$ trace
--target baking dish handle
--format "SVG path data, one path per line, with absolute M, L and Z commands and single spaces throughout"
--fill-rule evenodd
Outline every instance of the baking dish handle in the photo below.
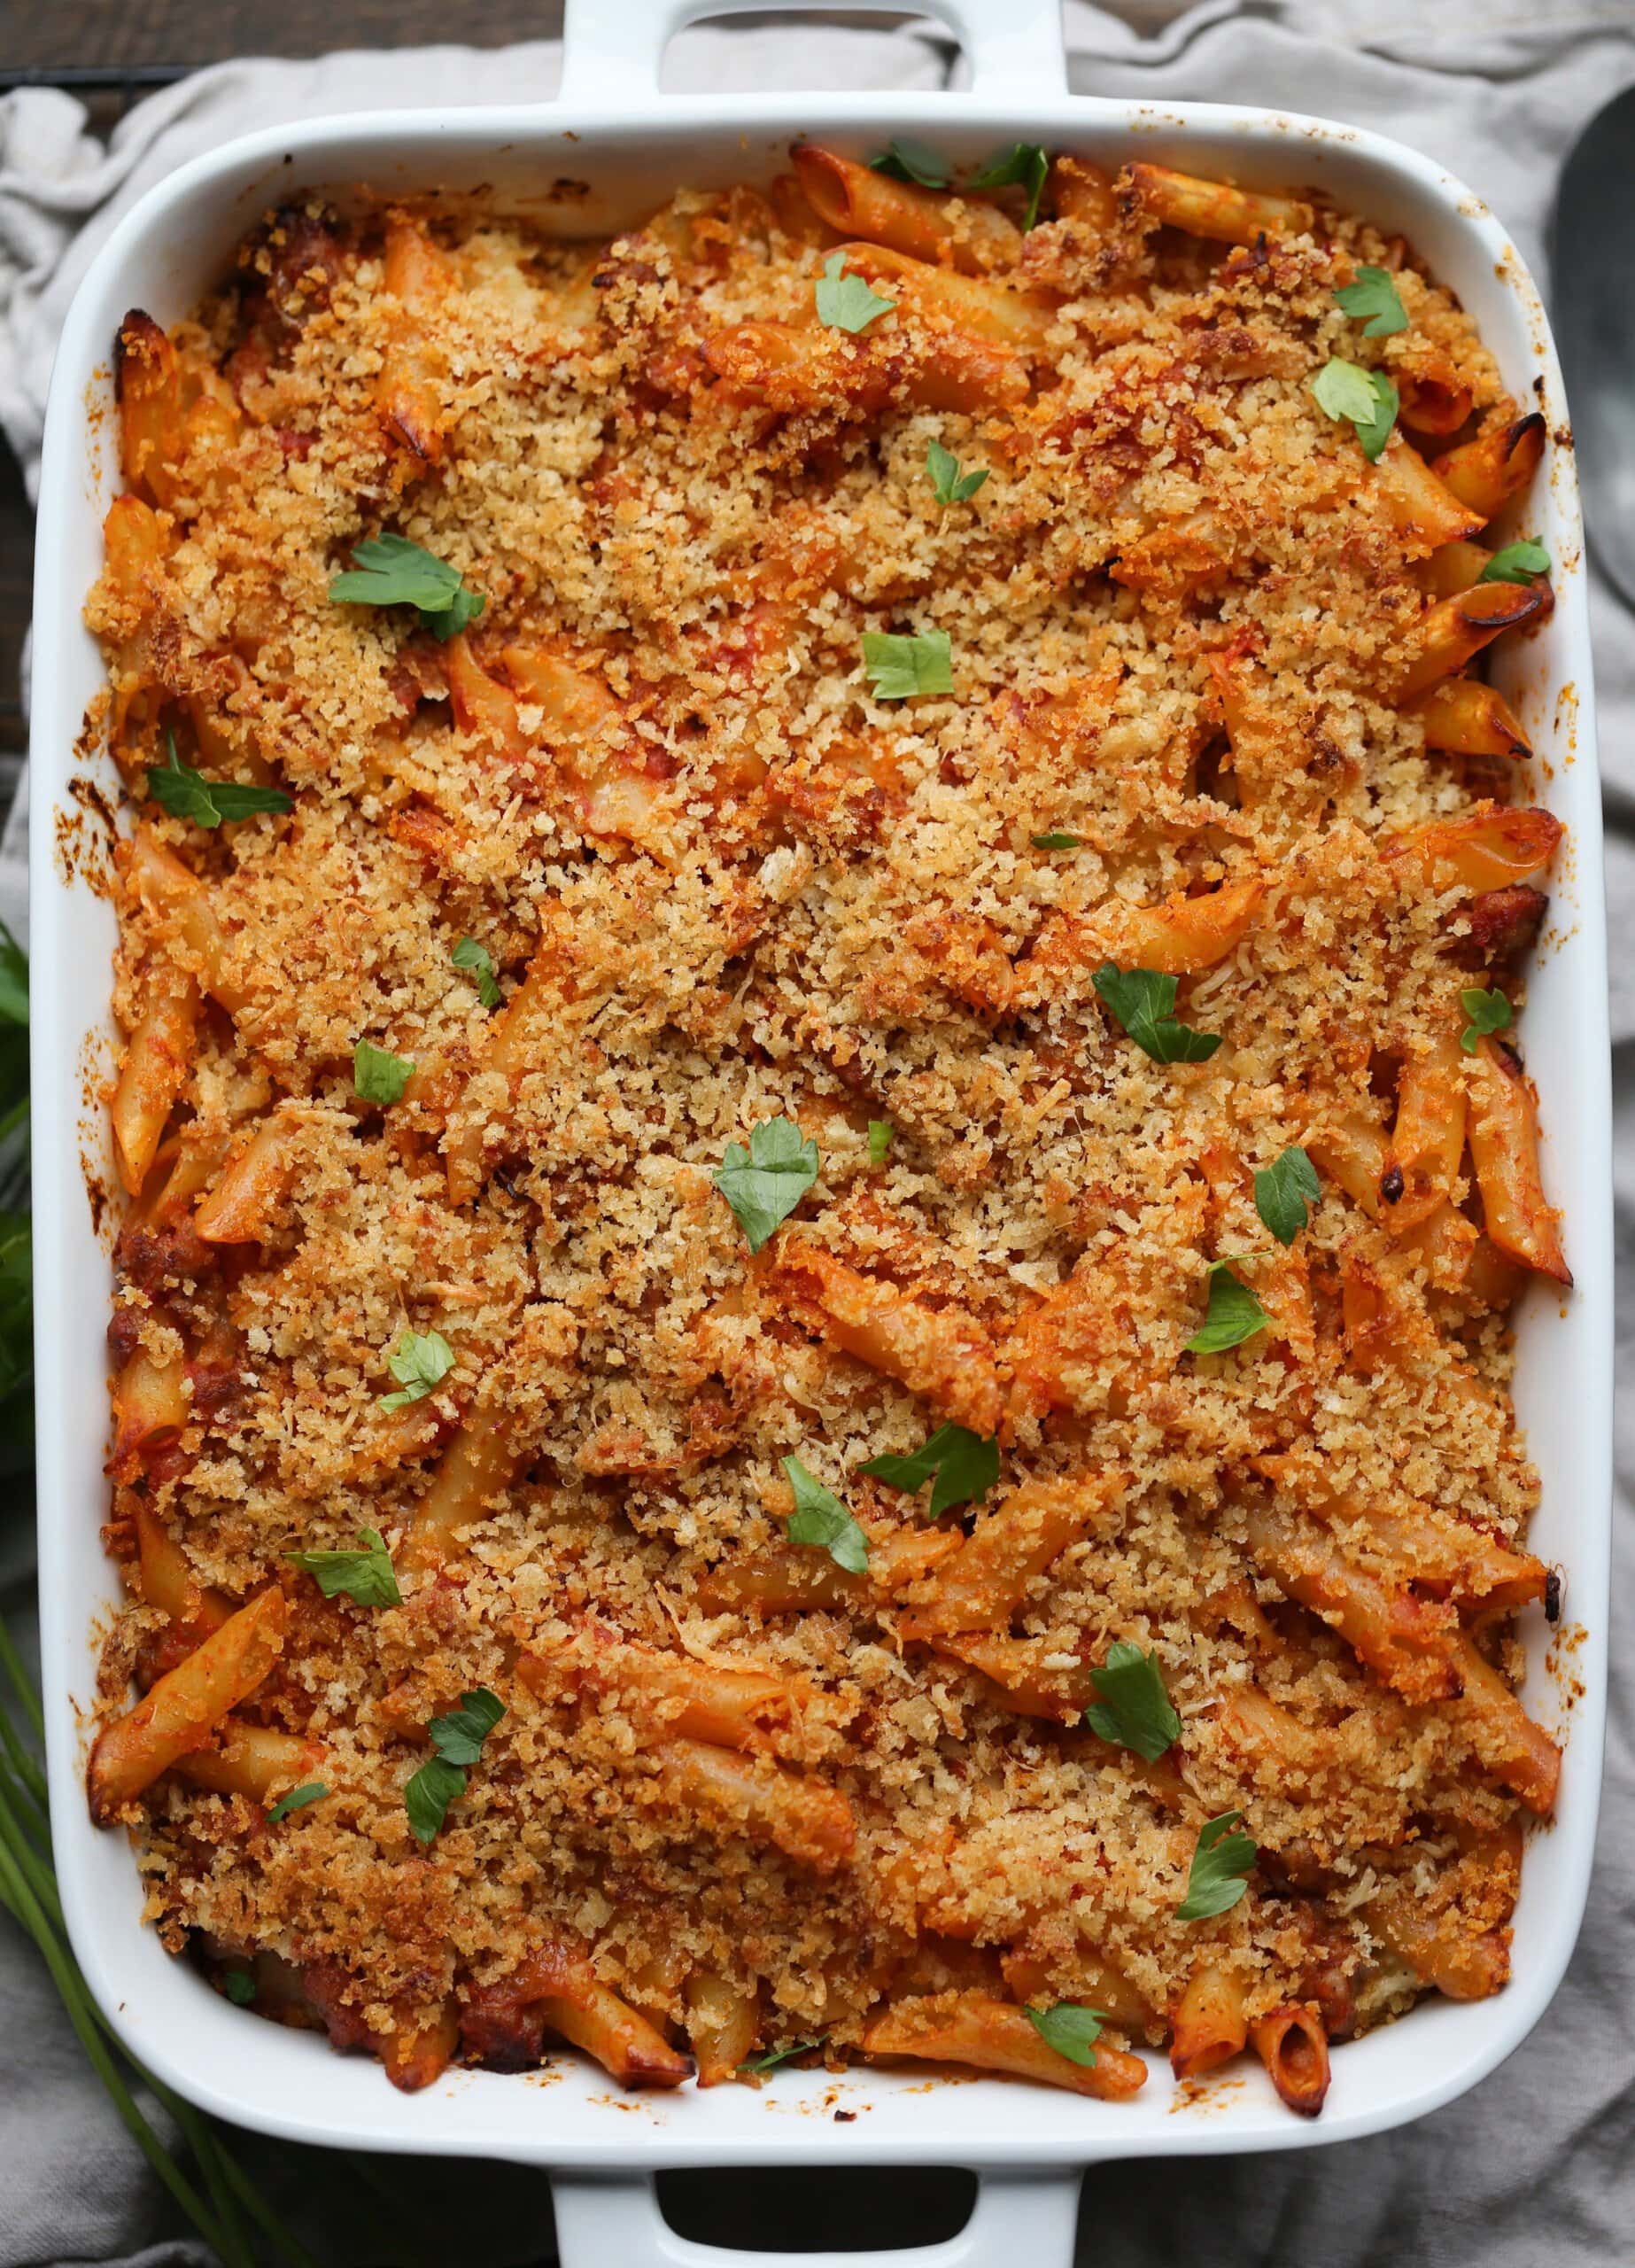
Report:
M 565 0 L 563 72 L 559 100 L 576 105 L 615 105 L 626 115 L 633 105 L 658 100 L 661 57 L 673 34 L 696 19 L 752 12 L 763 15 L 777 12 L 778 0 Z M 958 39 L 971 64 L 970 98 L 1039 101 L 1061 97 L 1066 90 L 1062 0 L 919 0 L 924 12 L 941 23 Z M 902 13 L 901 0 L 853 0 L 858 12 Z
M 972 2216 L 957 2237 L 928 2246 L 884 2250 L 785 2254 L 760 2240 L 753 2251 L 695 2243 L 674 2232 L 662 2217 L 653 2174 L 556 2172 L 552 2178 L 560 2268 L 775 2268 L 778 2259 L 799 2260 L 800 2268 L 994 2268 L 1011 2261 L 1024 2268 L 1072 2268 L 1082 2173 L 1079 2168 L 984 2171 Z

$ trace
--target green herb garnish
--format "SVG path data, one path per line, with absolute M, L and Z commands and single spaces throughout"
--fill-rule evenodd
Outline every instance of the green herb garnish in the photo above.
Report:
M 449 1342 L 437 1330 L 422 1334 L 406 1328 L 387 1360 L 391 1374 L 399 1380 L 401 1391 L 380 1397 L 381 1409 L 395 1411 L 429 1396 L 453 1368 L 456 1357 Z
M 1024 185 L 1028 192 L 1023 223 L 1024 232 L 1031 231 L 1037 222 L 1041 199 L 1049 173 L 1050 159 L 1043 146 L 1019 143 L 1007 153 L 996 158 L 969 178 L 968 185 L 972 190 L 984 190 L 1017 183 Z
M 743 1230 L 751 1253 L 758 1253 L 816 1181 L 819 1169 L 819 1153 L 815 1141 L 803 1137 L 798 1125 L 781 1116 L 752 1127 L 748 1146 L 729 1142 L 722 1165 L 713 1178 Z
M 498 983 L 492 960 L 488 950 L 469 936 L 461 936 L 451 952 L 451 963 L 456 968 L 474 975 L 480 1003 L 491 1011 L 501 1006 L 503 997 Z
M 267 1814 L 267 1823 L 275 1825 L 291 1814 L 323 1798 L 329 1792 L 324 1783 L 311 1782 L 294 1788 L 285 1794 Z
M 1065 850 L 1081 847 L 1082 839 L 1070 833 L 1063 831 L 1051 831 L 1034 835 L 1029 838 L 1034 848 L 1049 850 Z
M 1513 1021 L 1512 1006 L 1502 991 L 1496 989 L 1490 991 L 1474 988 L 1461 991 L 1461 1006 L 1470 1021 L 1461 1035 L 1461 1048 L 1468 1053 L 1475 1054 L 1481 1038 L 1509 1029 Z
M 821 324 L 858 334 L 881 315 L 893 310 L 897 302 L 877 295 L 861 276 L 843 271 L 846 252 L 841 249 L 830 255 L 815 286 L 816 308 Z
M 1186 1345 L 1186 1351 L 1197 1354 L 1215 1354 L 1231 1349 L 1267 1327 L 1270 1319 L 1253 1291 L 1233 1274 L 1227 1261 L 1219 1260 L 1210 1263 L 1208 1306 L 1205 1323 Z
M 481 614 L 486 602 L 483 595 L 465 589 L 460 571 L 421 547 L 399 535 L 390 533 L 359 542 L 351 551 L 356 571 L 345 571 L 331 580 L 328 594 L 331 601 L 381 606 L 407 603 L 415 608 L 422 625 L 440 641 L 447 641 Z
M 746 2062 L 738 2067 L 743 2072 L 763 2077 L 793 2058 L 823 2047 L 825 2036 L 815 2036 L 796 2040 L 771 2050 L 757 2057 Z
M 257 1988 L 252 1976 L 247 1969 L 234 1969 L 226 1972 L 222 1977 L 222 1988 L 226 1998 L 233 2004 L 241 2008 L 252 2005 L 257 1996 Z
M 1167 1695 L 1155 1651 L 1143 1654 L 1138 1646 L 1120 1641 L 1110 1647 L 1104 1664 L 1091 1673 L 1091 1682 L 1102 1699 L 1086 1712 L 1084 1723 L 1103 1740 L 1133 1750 L 1149 1762 L 1156 1761 L 1181 1736 L 1182 1723 Z
M 865 1573 L 868 1564 L 867 1541 L 863 1529 L 837 1497 L 814 1477 L 793 1455 L 780 1460 L 794 1494 L 796 1508 L 786 1529 L 790 1541 L 825 1550 L 837 1565 L 848 1573 Z
M 265 812 L 282 813 L 293 810 L 293 798 L 283 789 L 211 779 L 179 762 L 174 732 L 167 731 L 168 761 L 165 766 L 150 766 L 147 774 L 147 792 L 167 812 L 210 829 Z
M 1258 1859 L 1258 1845 L 1247 1833 L 1234 1832 L 1243 1819 L 1242 1811 L 1232 1810 L 1213 1818 L 1200 1829 L 1190 1868 L 1188 1891 L 1177 1912 L 1177 1920 L 1192 1921 L 1210 1918 L 1229 1910 L 1245 1894 L 1245 1878 Z
M 399 1102 L 415 1068 L 415 1061 L 361 1040 L 357 1043 L 354 1052 L 354 1091 L 360 1099 L 386 1107 Z
M 870 1164 L 876 1168 L 883 1166 L 887 1160 L 894 1137 L 894 1129 L 889 1122 L 871 1119 L 868 1122 L 868 1139 Z
M 1499 582 L 1530 584 L 1534 578 L 1549 575 L 1551 569 L 1550 556 L 1545 547 L 1533 540 L 1523 540 L 1503 547 L 1492 555 L 1477 577 L 1478 583 Z
M 1307 1224 L 1309 1208 L 1320 1201 L 1321 1191 L 1317 1172 L 1304 1147 L 1293 1144 L 1286 1147 L 1269 1168 L 1257 1170 L 1254 1177 L 1255 1206 L 1264 1225 L 1280 1244 L 1288 1247 Z
M 864 668 L 877 699 L 890 700 L 953 692 L 950 641 L 946 632 L 935 630 L 911 635 L 864 633 L 862 649 Z
M 1364 266 L 1358 268 L 1354 282 L 1336 291 L 1333 296 L 1344 313 L 1354 321 L 1365 321 L 1363 338 L 1383 338 L 1406 330 L 1409 320 L 1390 272 L 1378 267 Z
M 934 439 L 927 447 L 926 470 L 932 482 L 936 501 L 945 507 L 966 501 L 978 492 L 990 476 L 987 468 L 962 476 L 958 460 Z
M 1095 973 L 1094 988 L 1125 1031 L 1152 1060 L 1160 1063 L 1205 1061 L 1221 1045 L 1221 1037 L 1200 1032 L 1177 1021 L 1172 1013 L 1177 990 L 1176 977 L 1142 968 L 1122 971 L 1110 959 Z
M 405 1789 L 405 1801 L 412 1833 L 423 1845 L 430 1845 L 444 1823 L 448 1806 L 466 1791 L 468 1768 L 477 1761 L 485 1738 L 505 1713 L 504 1705 L 487 1688 L 462 1693 L 459 1710 L 431 1719 L 428 1729 L 437 1755 L 413 1775 Z
M 1383 374 L 1337 357 L 1329 361 L 1313 381 L 1312 391 L 1320 406 L 1331 418 L 1352 422 L 1367 459 L 1375 462 L 1383 451 L 1396 421 L 1399 404 L 1398 391 L 1393 382 Z
M 932 189 L 948 188 L 951 176 L 946 159 L 925 144 L 906 137 L 893 137 L 887 151 L 870 160 L 871 169 L 892 178 L 910 182 Z
M 286 1552 L 283 1557 L 314 1578 L 325 1598 L 345 1593 L 360 1606 L 374 1608 L 399 1606 L 403 1602 L 390 1555 L 379 1529 L 363 1525 L 358 1531 L 360 1549 Z
M 1074 2064 L 1090 2068 L 1096 2062 L 1095 2046 L 1105 2020 L 1102 2013 L 1081 2004 L 1061 2003 L 1042 2010 L 1027 2006 L 1024 2011 L 1038 2033 L 1053 2050 Z
M 996 1438 L 984 1438 L 961 1425 L 949 1422 L 937 1429 L 920 1449 L 909 1456 L 883 1455 L 863 1464 L 862 1473 L 912 1494 L 935 1478 L 928 1511 L 933 1519 L 959 1503 L 980 1502 L 998 1480 L 999 1454 Z

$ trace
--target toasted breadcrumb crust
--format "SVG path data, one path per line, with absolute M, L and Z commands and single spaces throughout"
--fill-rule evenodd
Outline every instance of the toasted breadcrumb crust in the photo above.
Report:
M 162 1165 L 283 1113 L 288 1171 L 255 1243 L 125 1230 L 114 1346 L 190 1366 L 187 1424 L 115 1471 L 109 1540 L 133 1591 L 108 1657 L 109 1710 L 164 1641 L 135 1564 L 137 1514 L 159 1520 L 200 1586 L 236 1604 L 278 1583 L 292 1612 L 279 1666 L 239 1714 L 321 1744 L 325 1798 L 269 1826 L 262 1803 L 166 1775 L 122 1812 L 165 1944 L 292 1964 L 306 1986 L 262 2007 L 377 2046 L 492 1996 L 557 1941 L 676 2040 L 701 1971 L 756 1997 L 759 2042 L 820 2035 L 841 2055 L 888 1999 L 969 1991 L 1088 2003 L 1115 1971 L 1156 2043 L 1201 1962 L 1235 1979 L 1249 2017 L 1311 2000 L 1337 2034 L 1399 2014 L 1424 1985 L 1381 1916 L 1406 1898 L 1502 1981 L 1519 1815 L 1453 1709 L 1393 1692 L 1256 1559 L 1250 1503 L 1308 1519 L 1321 1486 L 1341 1546 L 1402 1591 L 1462 1538 L 1520 1544 L 1536 1490 L 1508 1400 L 1506 1322 L 1325 1178 L 1310 1225 L 1285 1254 L 1256 1218 L 1251 1175 L 1353 1114 L 1388 1131 L 1400 1068 L 1434 1046 L 1469 971 L 1469 897 L 1383 854 L 1389 838 L 1503 790 L 1494 772 L 1435 754 L 1388 692 L 1391 659 L 1426 604 L 1425 550 L 1394 524 L 1351 428 L 1318 408 L 1309 382 L 1331 355 L 1468 389 L 1476 431 L 1518 414 L 1457 303 L 1359 220 L 1236 250 L 1138 224 L 1048 221 L 1027 237 L 1021 279 L 1056 312 L 1012 408 L 916 408 L 936 329 L 905 307 L 872 341 L 823 331 L 809 399 L 771 404 L 713 345 L 749 324 L 808 323 L 824 246 L 745 189 L 690 195 L 611 245 L 562 246 L 509 218 L 282 211 L 247 245 L 234 284 L 171 336 L 180 369 L 223 398 L 171 476 L 143 594 L 110 573 L 89 609 L 110 656 L 114 744 L 150 833 L 210 886 L 229 976 L 203 1015 Z M 1046 1691 L 1071 1692 L 1118 1639 L 1154 1650 L 1183 1730 L 1156 1767 L 1073 1722 L 1027 1713 L 959 1653 L 903 1635 L 935 1578 L 752 1612 L 721 1573 L 788 1559 L 789 1455 L 848 1503 L 879 1557 L 927 1531 L 926 1502 L 858 1475 L 866 1459 L 915 1451 L 978 1381 L 1003 1410 L 1001 1484 L 968 1530 L 1030 1481 L 1084 1487 L 1096 1509 L 988 1638 Z M 685 1791 L 663 1760 L 680 1702 L 636 1696 L 613 1668 L 628 1647 L 783 1680 L 800 1697 L 765 1751 L 846 1799 L 856 1839 L 842 1864 L 812 1864 Z M 1239 942 L 1181 985 L 1175 1014 L 1224 1043 L 1205 1063 L 1158 1064 L 1121 1032 L 1091 983 L 1128 910 L 1256 881 L 1262 893 Z M 959 1324 L 979 1354 L 918 1392 L 844 1351 L 802 1271 L 814 1251 Z M 456 652 L 401 607 L 335 604 L 327 586 L 384 526 L 446 560 L 486 602 Z M 781 1115 L 819 1146 L 817 1183 L 757 1259 L 711 1180 L 728 1143 Z M 466 1418 L 516 1445 L 515 1476 L 440 1563 L 414 1564 L 415 1509 Z M 485 1685 L 507 1710 L 429 1847 L 404 1810 L 430 1718 Z M 189 765 L 287 787 L 295 809 L 206 833 L 141 796 L 170 729 Z M 508 648 L 573 664 L 597 686 L 633 819 L 608 825 L 573 729 L 536 701 Z M 184 928 L 125 870 L 116 1012 L 134 1030 L 163 970 L 205 974 Z M 1232 1809 L 1259 1847 L 1247 1896 L 1213 1920 L 1177 1920 L 1200 1825 Z M 860 663 L 865 630 L 948 633 L 953 694 L 878 700 Z M 351 1546 L 367 1524 L 395 1554 L 400 1606 L 327 1599 L 283 1555 Z M 1214 1258 L 1232 1257 L 1273 1325 L 1227 1355 L 1191 1355 Z M 494 1066 L 496 1021 L 450 956 L 463 936 L 486 946 L 508 1002 L 531 967 L 523 1060 Z M 1276 713 L 1254 760 L 1228 748 L 1213 661 L 1253 661 Z M 429 1399 L 389 1413 L 387 1356 L 405 1329 L 445 1335 L 456 1363 Z M 1410 330 L 1368 341 L 1333 298 L 1362 261 L 1392 268 Z M 1412 1355 L 1370 1359 L 1344 1328 L 1344 1286 L 1384 1281 Z M 393 228 L 436 253 L 435 321 L 387 288 Z M 382 1110 L 353 1092 L 361 1038 L 418 1067 L 406 1099 Z M 381 410 L 397 357 L 412 359 L 436 421 L 416 447 Z M 990 477 L 969 502 L 940 508 L 924 467 L 932 440 Z M 461 656 L 514 700 L 508 742 L 449 689 Z M 1502 1614 L 1476 1627 L 1501 1670 L 1520 1659 Z M 446 1163 L 462 1145 L 480 1186 L 456 1202 Z

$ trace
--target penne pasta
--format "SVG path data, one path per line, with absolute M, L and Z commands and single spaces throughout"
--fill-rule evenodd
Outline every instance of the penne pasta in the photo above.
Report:
M 1003 1407 L 993 1348 L 978 1320 L 951 1305 L 934 1309 L 905 1295 L 896 1285 L 871 1279 L 815 1246 L 787 1248 L 767 1277 L 771 1291 L 841 1351 L 900 1381 L 956 1422 L 985 1437 L 996 1433 Z
M 1540 616 L 1547 602 L 1540 586 L 1497 582 L 1477 585 L 1428 607 L 1397 659 L 1392 690 L 1394 699 L 1405 703 L 1426 692 L 1432 685 L 1462 669 L 1480 650 L 1506 631 L 1519 628 Z
M 856 1846 L 856 1821 L 845 1795 L 821 1781 L 791 1772 L 763 1759 L 753 1760 L 717 1744 L 671 1737 L 650 1751 L 657 1766 L 656 1789 L 663 1798 L 679 1807 L 684 1817 L 702 1818 L 725 1830 L 771 1845 L 789 1857 L 825 1876 L 849 1864 Z
M 1026 1484 L 993 1510 L 981 1514 L 969 1540 L 909 1599 L 909 1611 L 898 1621 L 899 1635 L 907 1638 L 927 1638 L 1004 1627 L 1027 1596 L 1029 1588 L 1071 1544 L 1114 1522 L 1124 1495 L 1124 1475 L 1112 1473 Z
M 1545 1196 L 1538 1157 L 1536 1109 L 1531 1086 L 1514 1052 L 1499 1041 L 1485 1037 L 1468 1060 L 1470 1153 L 1476 1183 L 1482 1196 L 1486 1235 L 1500 1254 L 1569 1287 L 1572 1280 L 1560 1242 L 1558 1216 Z
M 1194 236 L 1230 245 L 1251 245 L 1262 235 L 1277 237 L 1306 232 L 1313 223 L 1312 207 L 1294 199 L 1256 193 L 1139 161 L 1127 166 L 1117 183 L 1121 206 L 1139 218 L 1174 227 Z
M 1542 459 L 1546 427 L 1543 415 L 1536 412 L 1493 427 L 1475 439 L 1437 458 L 1432 468 L 1437 478 L 1485 523 L 1497 516 L 1504 505 L 1530 485 Z
M 197 1233 L 209 1244 L 263 1242 L 275 1211 L 287 1191 L 297 1163 L 297 1122 L 287 1113 L 275 1113 L 253 1128 L 229 1158 L 219 1178 L 197 1209 L 194 1218 Z
M 262 1804 L 316 1776 L 325 1753 L 321 1744 L 275 1728 L 229 1717 L 223 1720 L 214 1744 L 182 1756 L 174 1768 L 191 1784 L 215 1792 L 241 1795 Z
M 1483 515 L 1471 509 L 1436 477 L 1419 453 L 1398 432 L 1393 432 L 1373 468 L 1372 485 L 1383 502 L 1394 527 L 1414 548 L 1440 555 L 1441 548 L 1458 544 L 1486 524 Z
M 91 1815 L 99 1824 L 110 1821 L 166 1770 L 191 1752 L 203 1749 L 226 1717 L 256 1690 L 273 1668 L 283 1648 L 288 1616 L 283 1595 L 268 1589 L 233 1614 L 176 1667 L 159 1679 L 144 1697 L 122 1716 L 105 1724 L 93 1745 L 88 1774 Z
M 1321 2017 L 1313 2008 L 1300 2004 L 1290 2004 L 1278 2008 L 1250 2025 L 1250 2038 L 1282 2101 L 1304 2117 L 1316 2117 L 1321 2110 L 1330 2081 L 1328 2038 Z
M 1435 685 L 1412 704 L 1412 712 L 1422 721 L 1428 747 L 1458 754 L 1525 761 L 1533 751 L 1512 711 L 1496 689 L 1471 678 L 1453 678 Z
M 1243 1986 L 1230 1970 L 1205 1962 L 1195 1969 L 1186 1991 L 1173 2014 L 1170 2060 L 1176 2078 L 1182 2080 L 1200 2077 L 1237 2055 L 1244 2047 L 1249 2031 Z
M 1030 2020 L 1027 2010 L 976 1992 L 900 2001 L 872 2021 L 864 2037 L 864 2052 L 871 2056 L 902 2057 L 963 2065 L 1027 2078 L 1110 2101 L 1132 2098 L 1146 2082 L 1146 2068 L 1141 2059 L 1103 2040 L 1096 2041 L 1093 2064 L 1074 2062 L 1049 2046 Z
M 695 2061 L 698 2086 L 706 2087 L 733 2081 L 754 2050 L 760 2021 L 757 1994 L 725 1977 L 697 1969 L 687 1977 L 684 1992 L 687 2038 Z
M 994 206 L 978 198 L 955 198 L 890 178 L 873 168 L 810 144 L 802 144 L 792 151 L 792 161 L 803 197 L 827 229 L 844 237 L 858 237 L 922 262 L 942 264 L 971 276 L 1013 264 L 1023 239 L 1013 223 Z
M 159 1146 L 170 1114 L 191 1068 L 193 1037 L 199 1010 L 198 990 L 190 977 L 160 969 L 155 971 L 150 1002 L 126 1045 L 111 1107 L 117 1159 L 123 1184 L 132 1196 L 140 1192 Z

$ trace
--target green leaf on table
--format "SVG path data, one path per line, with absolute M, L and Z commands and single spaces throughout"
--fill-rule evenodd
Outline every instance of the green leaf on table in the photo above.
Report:
M 881 315 L 893 311 L 897 302 L 877 295 L 863 276 L 843 271 L 846 252 L 838 249 L 825 261 L 823 275 L 814 285 L 818 317 L 822 325 L 859 334 Z
M 818 1177 L 819 1153 L 815 1141 L 803 1137 L 797 1123 L 780 1116 L 752 1126 L 748 1146 L 729 1142 L 714 1182 L 744 1231 L 750 1252 L 758 1253 Z
M 1233 1274 L 1226 1260 L 1210 1262 L 1208 1304 L 1205 1323 L 1186 1345 L 1186 1351 L 1197 1354 L 1214 1354 L 1227 1351 L 1267 1328 L 1270 1319 L 1253 1291 Z
M 1304 1147 L 1293 1144 L 1285 1148 L 1269 1168 L 1257 1170 L 1254 1177 L 1255 1207 L 1264 1225 L 1280 1244 L 1288 1247 L 1308 1223 L 1309 1208 L 1320 1201 L 1321 1189 L 1316 1170 Z
M 314 1578 L 326 1599 L 344 1593 L 360 1606 L 374 1608 L 398 1606 L 403 1603 L 390 1554 L 379 1529 L 366 1526 L 359 1528 L 359 1548 L 353 1550 L 322 1550 L 286 1552 L 283 1557 Z
M 1407 329 L 1409 320 L 1390 271 L 1377 267 L 1363 266 L 1357 269 L 1354 282 L 1334 291 L 1334 298 L 1345 314 L 1353 320 L 1364 322 L 1363 338 L 1386 338 Z
M 837 1565 L 848 1573 L 865 1573 L 868 1564 L 867 1542 L 864 1531 L 841 1502 L 810 1472 L 796 1456 L 790 1456 L 780 1460 L 794 1491 L 796 1508 L 786 1529 L 789 1541 L 825 1550 Z
M 355 571 L 343 572 L 330 582 L 328 594 L 331 601 L 379 606 L 407 604 L 416 609 L 422 625 L 444 642 L 466 627 L 484 610 L 485 597 L 465 588 L 460 571 L 422 548 L 397 534 L 388 533 L 360 542 L 351 549 Z
M 1202 1033 L 1176 1020 L 1173 1014 L 1178 983 L 1174 976 L 1142 968 L 1122 971 L 1109 959 L 1094 974 L 1094 989 L 1127 1035 L 1157 1063 L 1206 1061 L 1221 1045 L 1220 1036 Z
M 996 1438 L 985 1438 L 957 1424 L 945 1423 L 910 1456 L 883 1455 L 863 1464 L 862 1473 L 912 1494 L 935 1478 L 928 1513 L 934 1518 L 959 1503 L 980 1502 L 998 1480 L 999 1454 Z
M 1167 1694 L 1155 1652 L 1143 1653 L 1138 1646 L 1120 1640 L 1110 1647 L 1104 1664 L 1091 1673 L 1091 1683 L 1102 1698 L 1086 1712 L 1084 1723 L 1103 1740 L 1131 1749 L 1149 1762 L 1156 1761 L 1181 1736 L 1182 1723 Z
M 863 633 L 862 651 L 864 668 L 877 699 L 889 700 L 952 692 L 951 650 L 948 633 L 934 630 L 923 633 L 905 635 L 875 633 Z
M 388 1368 L 402 1390 L 380 1397 L 380 1407 L 394 1411 L 429 1396 L 455 1365 L 455 1352 L 444 1336 L 436 1331 L 422 1334 L 406 1328 L 388 1358 Z
M 1245 1894 L 1247 1876 L 1256 1862 L 1259 1847 L 1247 1833 L 1236 1832 L 1244 1814 L 1234 1809 L 1213 1818 L 1200 1829 L 1190 1868 L 1188 1891 L 1176 1914 L 1179 1921 L 1208 1919 L 1228 1910 Z

